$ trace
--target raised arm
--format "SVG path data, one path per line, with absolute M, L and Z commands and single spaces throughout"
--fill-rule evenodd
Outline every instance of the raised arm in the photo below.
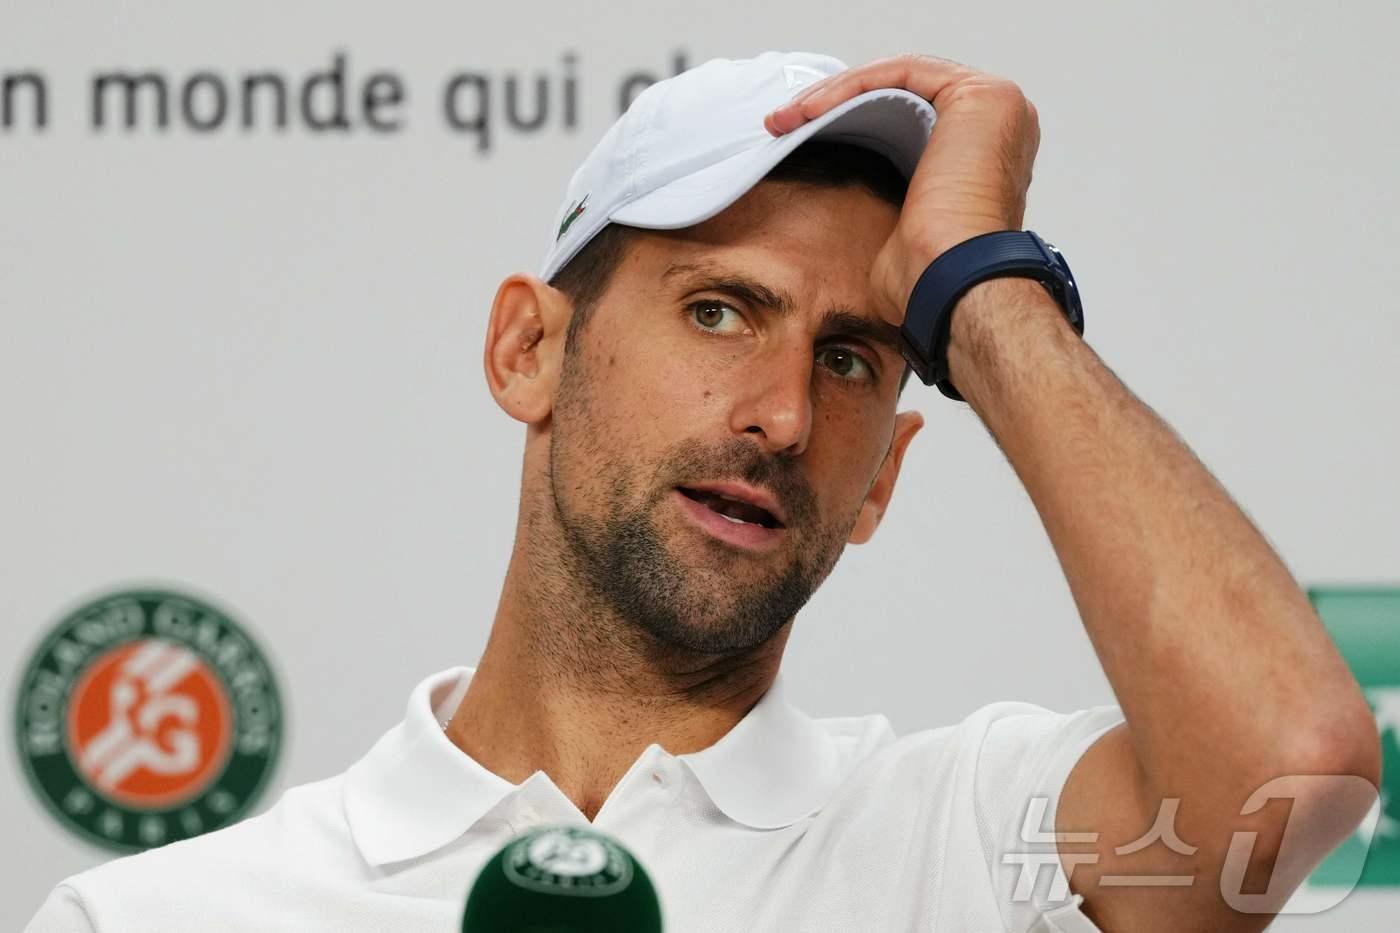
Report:
M 1068 324 L 1054 299 L 1034 280 L 1011 278 L 983 282 L 965 293 L 953 317 L 948 352 L 950 379 L 991 432 L 1033 500 L 1060 560 L 1085 626 L 1127 721 L 1086 752 L 1070 776 L 1058 805 L 1057 830 L 1098 834 L 1095 844 L 1061 846 L 1060 857 L 1091 917 L 1106 931 L 1259 930 L 1315 863 L 1360 822 L 1370 802 L 1354 782 L 1298 782 L 1285 789 L 1297 797 L 1241 815 L 1247 800 L 1267 782 L 1285 775 L 1341 774 L 1378 782 L 1379 744 L 1373 719 L 1357 685 L 1295 580 L 1255 527 L 1174 432 L 1126 388 Z M 1039 135 L 1037 112 L 1014 83 L 942 59 L 901 55 L 830 77 L 769 118 L 769 131 L 783 133 L 866 89 L 902 86 L 932 101 L 939 118 L 914 178 L 897 228 L 871 275 L 876 288 L 888 301 L 887 318 L 898 324 L 917 277 L 942 251 L 979 233 L 1020 228 Z M 1236 831 L 1257 832 L 1244 891 L 1262 891 L 1274 875 L 1269 904 L 1243 913 L 1222 898 L 1220 878 Z M 1184 845 L 1135 847 L 1170 799 L 1178 799 L 1172 828 Z M 1190 876 L 1169 886 L 1102 884 L 1104 877 Z M 1279 848 L 1289 818 L 1289 847 Z

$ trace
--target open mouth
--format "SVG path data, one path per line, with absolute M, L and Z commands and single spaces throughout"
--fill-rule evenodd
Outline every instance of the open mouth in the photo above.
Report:
M 703 505 L 734 524 L 750 524 L 772 529 L 779 529 L 785 527 L 772 513 L 753 504 L 710 491 L 693 489 L 681 486 L 677 488 L 680 493 L 690 499 Z

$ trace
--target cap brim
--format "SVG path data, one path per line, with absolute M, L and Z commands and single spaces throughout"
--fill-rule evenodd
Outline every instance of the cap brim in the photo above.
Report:
M 911 177 L 928 140 L 936 116 L 930 103 L 903 89 L 878 89 L 861 94 L 791 132 L 771 139 L 645 194 L 611 213 L 611 222 L 650 229 L 673 229 L 695 225 L 716 215 L 743 196 L 789 154 L 809 139 L 820 138 L 868 148 L 888 158 L 906 178 Z

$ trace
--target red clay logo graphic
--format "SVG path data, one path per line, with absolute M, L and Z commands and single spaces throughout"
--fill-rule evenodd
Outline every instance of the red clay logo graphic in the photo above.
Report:
M 232 715 L 228 700 L 214 673 L 195 653 L 172 642 L 156 639 L 142 639 L 111 651 L 92 664 L 74 686 L 68 708 L 68 741 L 83 777 L 101 792 L 126 805 L 141 808 L 162 807 L 193 797 L 215 777 L 227 759 L 232 739 Z

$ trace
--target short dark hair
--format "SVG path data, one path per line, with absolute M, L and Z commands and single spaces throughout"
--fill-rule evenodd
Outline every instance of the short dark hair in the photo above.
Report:
M 909 182 L 886 157 L 870 149 L 850 144 L 823 140 L 814 140 L 801 145 L 771 170 L 763 180 L 837 188 L 857 185 L 897 208 L 902 208 Z M 566 353 L 572 353 L 581 334 L 637 232 L 637 228 L 609 223 L 562 267 L 548 283 L 568 296 L 574 309 L 565 340 Z M 906 364 L 898 386 L 901 394 L 912 371 Z

